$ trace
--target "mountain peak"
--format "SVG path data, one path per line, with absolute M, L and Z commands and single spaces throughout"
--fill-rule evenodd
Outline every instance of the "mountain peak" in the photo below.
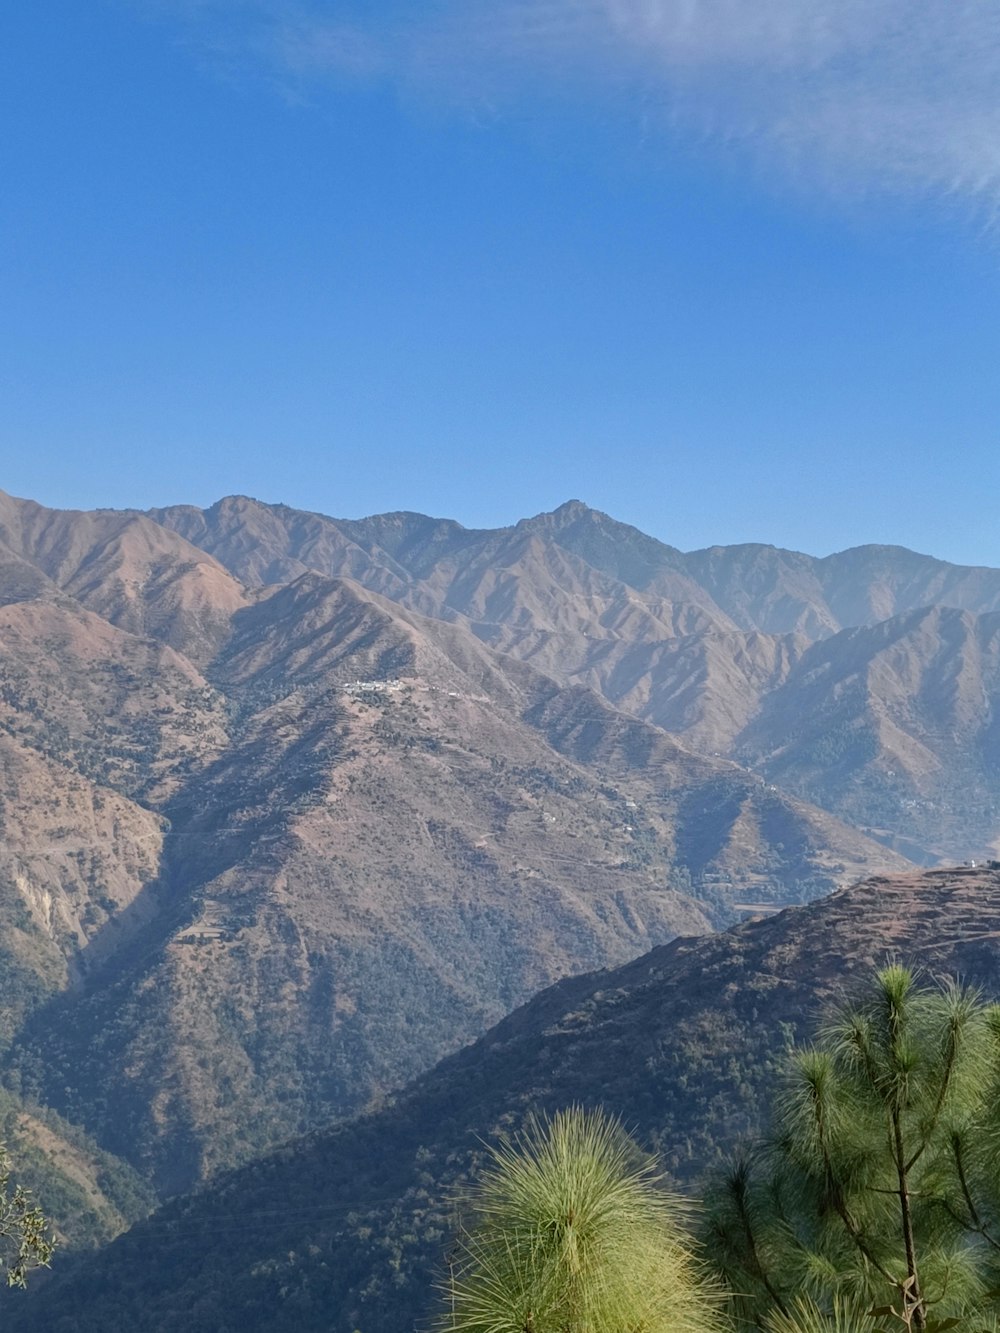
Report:
M 519 521 L 517 527 L 535 527 L 551 530 L 560 530 L 581 520 L 607 517 L 578 499 L 569 499 L 551 511 L 546 511 Z
M 569 499 L 555 509 L 552 513 L 553 517 L 568 519 L 575 519 L 593 512 L 588 505 L 578 499 Z

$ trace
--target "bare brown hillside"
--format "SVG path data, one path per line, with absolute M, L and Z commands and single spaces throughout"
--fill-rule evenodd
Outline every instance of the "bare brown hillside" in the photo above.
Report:
M 7 499 L 4 533 L 12 554 L 9 604 L 0 608 L 0 738 L 8 751 L 2 891 L 8 908 L 11 1005 L 6 1064 L 32 1094 L 90 1130 L 171 1192 L 321 1121 L 358 1110 L 475 1036 L 538 989 L 581 969 L 620 963 L 677 934 L 709 930 L 748 902 L 789 902 L 827 892 L 876 866 L 903 866 L 901 857 L 726 759 L 697 752 L 660 728 L 616 708 L 602 692 L 555 678 L 490 646 L 463 610 L 543 621 L 555 636 L 585 637 L 581 626 L 603 622 L 608 644 L 689 627 L 659 595 L 640 606 L 622 584 L 526 526 L 498 537 L 463 568 L 451 526 L 383 523 L 384 559 L 369 530 L 238 501 L 181 517 L 196 538 L 216 521 L 243 553 L 240 578 L 273 576 L 249 590 L 183 536 L 139 515 L 56 513 Z M 320 550 L 364 578 L 331 577 L 292 560 Z M 435 567 L 435 578 L 398 601 L 405 560 Z M 710 620 L 710 607 L 696 606 L 691 624 Z
M 307 569 L 350 578 L 406 607 L 467 628 L 492 648 L 526 662 L 563 685 L 586 685 L 618 708 L 675 734 L 694 750 L 736 760 L 925 863 L 988 854 L 1000 843 L 1000 807 L 994 797 L 998 770 L 996 677 L 990 664 L 991 618 L 1000 611 L 1000 570 L 959 567 L 897 547 L 865 546 L 820 559 L 759 544 L 683 553 L 576 501 L 504 529 L 481 532 L 409 512 L 346 521 L 235 498 L 204 511 L 183 508 L 155 511 L 156 519 L 200 544 L 244 580 L 287 579 Z M 940 611 L 985 618 L 981 626 L 968 625 L 968 642 L 954 628 L 913 633 L 905 627 Z M 961 722 L 952 722 L 952 695 L 960 698 Z
M 17 558 L 28 563 L 76 601 L 122 629 L 154 636 L 182 651 L 195 662 L 210 657 L 225 633 L 230 615 L 247 601 L 242 587 L 215 559 L 143 516 L 108 510 L 83 512 L 51 510 L 27 500 L 17 500 L 0 491 L 0 540 Z
M 734 751 L 764 771 L 772 781 L 836 810 L 840 816 L 928 860 L 992 856 L 997 849 L 1000 814 L 1000 738 L 995 715 L 1000 689 L 1000 616 L 936 607 L 838 634 L 811 647 L 763 702 L 759 713 L 734 742 Z

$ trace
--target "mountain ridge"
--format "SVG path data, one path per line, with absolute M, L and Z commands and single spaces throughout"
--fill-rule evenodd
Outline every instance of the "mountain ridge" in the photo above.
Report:
M 18 859 L 5 878 L 11 913 L 27 902 L 31 929 L 6 939 L 22 994 L 0 1063 L 38 1099 L 89 1131 L 168 1194 L 257 1153 L 289 1132 L 357 1111 L 477 1033 L 540 987 L 577 969 L 625 959 L 680 931 L 707 930 L 736 911 L 734 903 L 822 894 L 876 865 L 901 866 L 904 860 L 814 807 L 777 791 L 729 759 L 702 754 L 581 684 L 566 685 L 487 645 L 463 616 L 429 617 L 420 610 L 434 589 L 400 605 L 379 586 L 298 567 L 289 581 L 249 588 L 225 573 L 213 631 L 172 647 L 177 624 L 207 629 L 200 583 L 184 583 L 193 549 L 185 536 L 157 528 L 158 572 L 150 578 L 145 538 L 133 568 L 127 543 L 107 566 L 108 536 L 132 531 L 130 516 L 38 516 L 31 520 L 73 554 L 66 566 L 41 553 L 62 582 L 3 609 L 0 619 L 0 723 L 27 758 L 5 819 Z M 566 617 L 556 576 L 578 583 L 581 563 L 522 531 L 511 548 L 515 605 L 552 618 Z M 118 626 L 72 596 L 90 541 L 109 592 L 87 585 L 87 600 L 121 620 Z M 115 839 L 84 813 L 94 804 L 114 814 Z M 477 598 L 492 577 L 484 557 L 471 577 Z M 136 590 L 121 618 L 114 609 L 120 586 Z M 59 913 L 31 916 L 30 903 L 52 900 Z M 51 861 L 52 829 L 66 843 L 66 857 Z M 244 506 L 220 506 L 236 526 L 245 522 Z M 193 605 L 172 596 L 177 571 Z M 609 586 L 595 571 L 589 596 Z M 140 625 L 129 619 L 133 603 L 145 607 Z
M 808 1038 L 824 1006 L 889 956 L 917 964 L 928 979 L 957 975 L 1000 995 L 1000 871 L 951 868 L 896 876 L 876 876 L 820 900 L 698 939 L 676 939 L 627 964 L 559 982 L 514 1012 L 474 1043 L 443 1061 L 378 1111 L 285 1146 L 251 1168 L 224 1176 L 198 1195 L 176 1200 L 107 1249 L 97 1261 L 38 1291 L 33 1313 L 58 1333 L 87 1333 L 124 1318 L 138 1332 L 187 1328 L 197 1333 L 237 1322 L 246 1330 L 396 1333 L 402 1327 L 424 1327 L 432 1309 L 434 1279 L 443 1272 L 455 1214 L 448 1202 L 484 1159 L 485 1145 L 522 1127 L 529 1114 L 575 1103 L 601 1106 L 622 1118 L 679 1183 L 690 1186 L 727 1145 L 762 1126 L 788 1044 Z
M 427 616 L 463 626 L 496 650 L 529 663 L 564 685 L 583 684 L 603 695 L 614 706 L 670 731 L 692 748 L 744 764 L 853 824 L 874 830 L 883 843 L 905 845 L 923 863 L 991 854 L 1000 846 L 1000 808 L 992 798 L 999 745 L 993 718 L 1000 715 L 994 672 L 975 698 L 974 752 L 984 757 L 970 768 L 939 726 L 894 717 L 893 684 L 878 667 L 877 629 L 941 607 L 989 618 L 1000 610 L 1000 570 L 961 566 L 894 546 L 867 544 L 819 558 L 758 543 L 681 552 L 575 500 L 501 529 L 475 529 L 409 512 L 345 521 L 256 502 L 241 511 L 243 545 L 257 517 L 262 548 L 278 534 L 282 557 L 353 578 L 371 591 Z M 865 820 L 858 801 L 847 800 L 834 765 L 828 779 L 802 757 L 771 760 L 788 749 L 784 718 L 807 710 L 810 690 L 804 656 L 815 662 L 849 642 L 869 644 L 871 659 L 857 680 L 866 697 L 857 718 L 830 706 L 836 748 L 850 748 L 854 731 L 873 754 L 856 759 L 879 813 Z M 226 510 L 223 502 L 202 514 L 200 540 L 241 577 L 253 572 L 225 527 L 209 532 L 208 515 Z M 919 675 L 926 646 L 912 641 L 907 671 Z M 296 548 L 297 524 L 309 524 L 309 542 Z M 970 803 L 951 795 L 970 783 L 976 795 Z M 941 791 L 932 792 L 928 774 L 941 772 Z M 897 763 L 900 748 L 924 759 Z M 343 555 L 345 543 L 358 552 L 364 546 L 363 560 Z M 170 524 L 173 510 L 160 510 L 157 517 Z M 925 828 L 917 828 L 913 811 L 919 807 Z
M 819 637 L 743 628 L 692 575 L 687 556 L 577 502 L 494 532 L 409 513 L 342 521 L 236 496 L 199 508 L 63 514 L 1 496 L 10 603 L 0 609 L 0 737 L 23 778 L 7 790 L 7 860 L 0 867 L 0 900 L 19 925 L 4 938 L 14 1003 L 0 1068 L 171 1193 L 258 1154 L 286 1134 L 364 1109 L 556 978 L 604 963 L 619 963 L 680 932 L 707 931 L 743 912 L 824 894 L 878 868 L 902 870 L 908 860 L 991 844 L 1000 827 L 992 802 L 994 643 L 989 611 L 933 612 L 908 634 L 892 623 L 827 633 L 827 602 L 813 607 Z M 983 791 L 918 837 L 909 770 L 884 778 L 899 735 L 954 792 L 971 769 L 944 734 L 896 709 L 879 653 L 895 634 L 909 655 L 896 673 L 959 705 Z M 892 574 L 907 596 L 931 586 L 989 600 L 991 582 L 915 561 L 924 574 Z M 806 717 L 832 718 L 826 743 L 842 745 L 821 782 L 813 733 L 790 734 L 797 700 Z M 837 793 L 839 772 L 881 793 L 877 822 Z M 873 754 L 846 743 L 876 714 L 886 719 Z M 753 594 L 769 616 L 782 595 L 766 578 Z

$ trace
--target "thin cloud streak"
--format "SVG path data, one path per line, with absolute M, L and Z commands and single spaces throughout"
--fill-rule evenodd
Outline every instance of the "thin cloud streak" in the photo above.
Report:
M 664 124 L 683 124 L 753 150 L 794 177 L 838 190 L 863 188 L 951 195 L 972 200 L 992 214 L 1000 214 L 1000 7 L 995 0 L 708 0 L 446 0 L 379 11 L 381 17 L 330 20 L 328 7 L 281 0 L 244 0 L 238 7 L 251 45 L 289 78 L 388 79 L 403 90 L 471 105 L 509 106 L 540 92 L 608 99 L 626 112 L 660 106 Z M 179 0 L 189 19 L 208 30 L 219 13 L 235 10 L 209 0 Z

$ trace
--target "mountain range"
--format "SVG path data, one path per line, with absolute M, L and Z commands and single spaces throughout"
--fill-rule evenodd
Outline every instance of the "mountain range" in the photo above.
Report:
M 928 864 L 997 850 L 997 737 L 992 726 L 1000 644 L 1000 570 L 956 566 L 897 547 L 865 546 L 820 559 L 759 544 L 716 548 L 685 554 L 576 501 L 503 530 L 470 532 L 455 523 L 404 513 L 347 522 L 232 497 L 204 511 L 181 506 L 150 514 L 206 551 L 250 585 L 291 579 L 307 570 L 350 578 L 424 614 L 463 625 L 490 646 L 533 665 L 555 681 L 592 688 L 620 710 L 667 730 L 699 752 L 731 758 Z
M 755 545 L 682 553 L 577 502 L 492 532 L 405 512 L 346 521 L 234 496 L 205 509 L 59 511 L 0 494 L 0 1070 L 8 1122 L 43 1194 L 68 1199 L 64 1234 L 75 1244 L 102 1241 L 151 1207 L 316 1128 L 364 1114 L 548 986 L 580 972 L 622 965 L 680 936 L 706 935 L 744 917 L 823 897 L 869 876 L 992 856 L 1000 847 L 1000 738 L 994 718 L 1000 678 L 1000 570 L 962 568 L 897 548 L 865 547 L 822 559 Z

